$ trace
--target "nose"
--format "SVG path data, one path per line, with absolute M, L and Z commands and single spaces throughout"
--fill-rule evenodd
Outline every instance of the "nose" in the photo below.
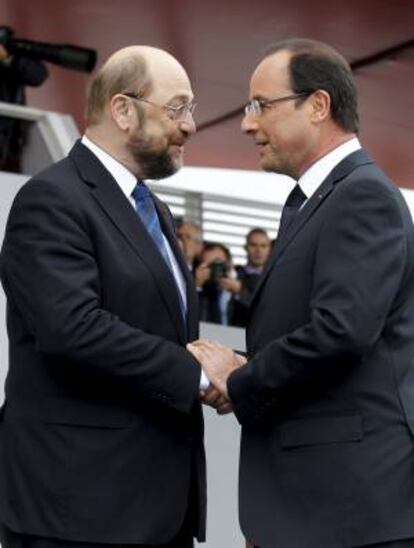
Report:
M 255 116 L 249 113 L 248 113 L 244 115 L 244 116 L 241 123 L 241 131 L 246 134 L 250 134 L 256 132 L 258 129 L 258 125 Z
M 185 117 L 179 121 L 179 125 L 181 132 L 185 134 L 188 138 L 189 137 L 196 132 L 196 127 L 195 122 L 193 116 L 190 112 L 188 112 Z

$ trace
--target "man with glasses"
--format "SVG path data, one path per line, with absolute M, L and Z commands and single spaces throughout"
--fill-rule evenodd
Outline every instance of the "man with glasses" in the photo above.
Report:
M 149 190 L 143 180 L 165 178 L 181 168 L 185 143 L 195 131 L 193 93 L 186 71 L 170 54 L 154 48 L 134 45 L 114 53 L 93 79 L 87 97 L 87 128 L 82 140 L 76 143 L 68 157 L 33 178 L 19 192 L 10 212 L 2 253 L 2 281 L 8 300 L 8 327 L 10 343 L 10 366 L 6 389 L 6 402 L 0 421 L 0 502 L 1 542 L 3 547 L 54 548 L 98 547 L 103 546 L 192 548 L 194 537 L 204 540 L 205 506 L 205 472 L 202 417 L 198 395 L 202 384 L 200 366 L 184 346 L 197 336 L 197 294 L 175 236 L 171 213 Z
M 232 351 L 212 342 L 199 342 L 189 347 L 202 364 L 212 382 L 221 392 L 220 413 L 233 409 L 242 427 L 240 474 L 240 516 L 243 532 L 256 548 L 414 547 L 414 235 L 411 215 L 399 191 L 370 158 L 358 140 L 357 95 L 350 68 L 341 55 L 328 45 L 311 40 L 293 39 L 278 43 L 255 69 L 250 84 L 250 98 L 242 124 L 243 131 L 255 140 L 262 169 L 291 176 L 297 182 L 283 209 L 279 233 L 251 303 L 247 334 L 247 363 L 243 364 Z

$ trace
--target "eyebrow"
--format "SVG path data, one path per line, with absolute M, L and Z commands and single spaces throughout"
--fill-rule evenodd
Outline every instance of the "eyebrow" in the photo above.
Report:
M 250 100 L 266 100 L 269 98 L 260 94 L 257 95 L 254 95 Z
M 183 94 L 179 94 L 181 95 L 176 95 L 171 98 L 168 102 L 167 104 L 171 104 L 172 102 L 177 101 L 183 103 L 190 103 L 194 101 L 194 97 L 192 96 L 187 95 Z
M 252 96 L 251 100 L 262 100 L 266 101 L 269 100 L 269 97 L 268 96 L 264 96 L 260 94 L 259 94 Z M 294 94 L 294 92 L 292 90 L 291 92 L 287 91 L 285 93 L 287 94 L 291 93 Z M 275 99 L 275 95 L 273 94 L 270 99 L 272 100 L 274 97 Z M 284 94 L 284 92 L 280 92 L 280 96 L 283 96 Z

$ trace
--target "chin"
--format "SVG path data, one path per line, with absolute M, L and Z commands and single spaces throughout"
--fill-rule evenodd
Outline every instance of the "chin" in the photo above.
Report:
M 261 169 L 265 171 L 269 171 L 269 172 L 273 171 L 273 167 L 272 163 L 271 158 L 270 158 L 264 154 L 260 154 L 259 159 L 259 164 Z
M 269 161 L 267 162 L 261 162 L 261 167 L 264 171 L 274 173 L 291 177 L 291 176 L 287 169 L 280 165 L 274 162 Z
M 137 164 L 141 167 L 141 171 L 144 179 L 150 179 L 157 180 L 169 177 L 177 172 L 181 167 L 182 162 L 180 158 L 174 157 L 165 150 L 158 153 L 150 152 L 141 153 L 142 151 L 136 156 Z
M 260 166 L 263 171 L 270 172 L 277 172 L 277 167 L 270 162 L 263 159 L 260 163 Z
M 169 160 L 168 162 L 164 162 L 165 172 L 165 173 L 164 177 L 168 177 L 173 175 L 181 169 L 183 163 L 181 158 L 175 157 L 173 156 L 169 156 Z
M 146 178 L 157 180 L 164 179 L 170 177 L 179 171 L 179 170 L 181 166 L 177 166 L 175 162 L 171 162 L 170 166 L 165 166 L 161 169 L 154 170 L 151 175 Z

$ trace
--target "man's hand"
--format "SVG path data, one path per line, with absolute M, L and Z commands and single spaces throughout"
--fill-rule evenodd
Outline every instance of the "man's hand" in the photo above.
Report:
M 234 278 L 224 277 L 226 278 L 221 278 L 218 280 L 218 284 L 220 288 L 226 290 L 230 292 L 234 295 L 236 295 L 241 292 L 242 285 L 240 280 Z
M 187 345 L 187 348 L 200 363 L 210 381 L 227 400 L 229 400 L 227 388 L 227 379 L 232 372 L 246 363 L 246 358 L 235 353 L 230 349 L 219 343 L 205 340 L 199 340 Z
M 217 413 L 221 415 L 227 414 L 233 411 L 231 402 L 223 396 L 217 388 L 210 384 L 209 389 L 200 391 L 199 395 L 199 399 L 205 404 L 216 409 Z
M 195 284 L 197 288 L 197 289 L 201 289 L 207 280 L 210 278 L 211 274 L 211 270 L 208 263 L 204 262 L 205 263 L 202 263 L 196 268 L 195 273 Z

